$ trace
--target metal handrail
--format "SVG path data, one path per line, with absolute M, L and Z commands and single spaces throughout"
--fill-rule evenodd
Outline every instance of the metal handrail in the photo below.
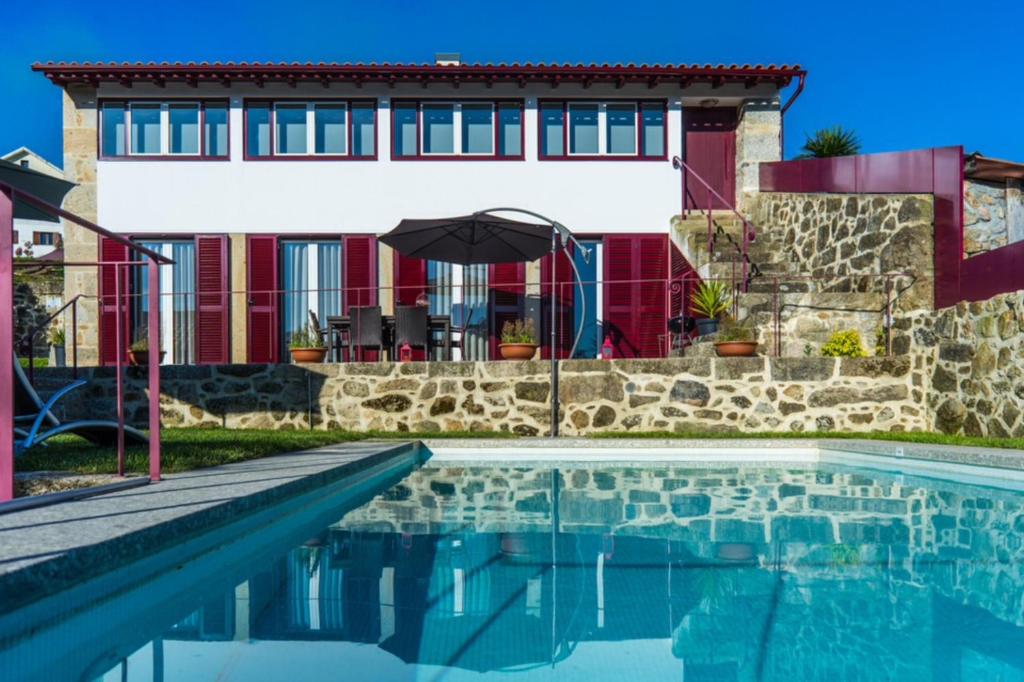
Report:
M 678 156 L 673 156 L 672 161 L 673 168 L 681 172 L 682 182 L 682 195 L 681 206 L 682 216 L 687 214 L 686 197 L 688 193 L 687 180 L 687 174 L 692 175 L 699 183 L 703 185 L 708 195 L 707 206 L 707 246 L 709 257 L 714 251 L 714 227 L 711 206 L 711 196 L 715 197 L 733 214 L 740 219 L 742 226 L 742 242 L 741 251 L 743 287 L 745 291 L 748 283 L 747 278 L 750 266 L 748 253 L 750 242 L 755 241 L 757 230 L 753 223 L 709 184 L 700 174 L 695 171 Z
M 77 301 L 85 295 L 79 293 L 53 313 L 42 323 L 37 325 L 23 336 L 20 342 L 23 346 L 28 342 L 29 380 L 34 386 L 34 337 L 41 331 L 49 326 L 51 322 L 67 309 L 72 307 L 72 336 L 73 378 L 77 380 Z

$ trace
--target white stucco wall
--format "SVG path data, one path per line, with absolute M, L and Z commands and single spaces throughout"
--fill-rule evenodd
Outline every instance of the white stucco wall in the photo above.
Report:
M 537 161 L 537 99 L 567 97 L 668 99 L 668 157 L 682 154 L 682 101 L 678 87 L 570 88 L 496 86 L 492 88 L 410 87 L 325 88 L 308 86 L 257 89 L 250 86 L 192 90 L 102 87 L 98 97 L 230 97 L 230 161 L 98 161 L 98 215 L 100 224 L 117 231 L 139 233 L 241 232 L 245 233 L 386 232 L 404 217 L 435 217 L 461 214 L 498 205 L 526 207 L 556 219 L 578 232 L 668 232 L 671 215 L 679 209 L 679 175 L 668 161 Z M 392 161 L 390 143 L 390 99 L 394 97 L 512 97 L 525 99 L 525 161 Z M 379 97 L 376 161 L 243 161 L 243 99 L 276 97 Z M 687 93 L 686 105 L 695 105 L 703 93 Z M 716 92 L 723 106 L 730 103 Z

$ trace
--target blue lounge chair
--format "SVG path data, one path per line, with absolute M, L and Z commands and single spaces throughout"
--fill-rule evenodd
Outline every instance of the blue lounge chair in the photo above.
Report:
M 15 357 L 15 384 L 14 388 L 15 412 L 15 457 L 37 445 L 44 444 L 49 438 L 64 433 L 77 435 L 99 446 L 108 446 L 116 443 L 118 423 L 114 420 L 102 420 L 90 419 L 61 422 L 52 411 L 57 402 L 72 391 L 86 385 L 87 380 L 76 380 L 58 390 L 44 402 L 28 380 L 19 363 Z M 148 443 L 148 438 L 137 429 L 125 425 L 125 442 L 130 445 Z M 29 425 L 25 429 L 21 425 Z

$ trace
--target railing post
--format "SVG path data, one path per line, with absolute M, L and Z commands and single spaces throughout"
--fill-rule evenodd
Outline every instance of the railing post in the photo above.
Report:
M 149 284 L 148 336 L 149 360 L 147 368 L 148 372 L 149 407 L 149 479 L 154 482 L 159 481 L 161 477 L 160 373 L 159 275 L 158 263 L 150 256 L 147 265 Z
M 711 189 L 709 185 L 706 189 L 707 201 L 707 221 L 708 225 L 707 232 L 707 245 L 709 256 L 714 252 L 713 234 L 712 203 Z
M 13 401 L 14 367 L 12 363 L 14 356 L 13 254 L 13 201 L 10 189 L 0 186 L 0 386 L 5 393 L 0 398 L 0 502 L 11 501 L 14 496 L 14 412 Z
M 117 428 L 116 448 L 117 458 L 117 475 L 123 477 L 125 473 L 124 405 L 123 374 L 122 362 L 124 353 L 122 323 L 123 325 L 122 300 L 122 269 L 120 264 L 115 264 L 115 300 L 116 304 L 115 317 L 115 356 L 116 404 Z
M 73 300 L 72 309 L 72 351 L 73 373 L 73 379 L 77 380 L 78 376 L 77 333 L 77 310 L 78 296 Z
M 887 357 L 891 357 L 893 352 L 892 349 L 892 324 L 893 320 L 892 309 L 892 276 L 887 274 L 886 277 L 886 312 L 885 333 L 886 353 Z
M 772 295 L 773 306 L 774 352 L 776 357 L 781 357 L 781 316 L 779 296 L 779 278 L 774 276 L 773 281 L 773 297 Z
M 742 279 L 744 292 L 748 292 L 749 263 L 748 251 L 749 249 L 748 224 L 746 220 L 744 220 L 742 226 L 742 251 L 741 255 L 742 261 Z

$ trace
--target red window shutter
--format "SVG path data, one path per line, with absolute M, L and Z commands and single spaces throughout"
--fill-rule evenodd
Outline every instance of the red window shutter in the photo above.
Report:
M 117 314 L 121 313 L 122 337 L 122 361 L 126 361 L 128 347 L 130 343 L 130 320 L 126 310 L 126 304 L 130 278 L 126 272 L 127 268 L 110 265 L 100 265 L 99 270 L 99 311 L 100 319 L 99 350 L 101 365 L 113 365 L 117 362 L 116 334 Z M 112 239 L 99 237 L 100 260 L 104 262 L 124 262 L 128 260 L 129 251 L 127 246 Z M 119 302 L 116 295 L 116 288 L 118 273 L 121 278 L 121 291 L 122 297 Z
M 197 301 L 196 324 L 196 361 L 200 364 L 221 364 L 229 362 L 229 291 L 228 238 L 223 235 L 196 235 L 195 240 L 196 262 L 196 295 Z
M 427 261 L 422 259 L 406 257 L 395 251 L 394 264 L 395 305 L 414 305 L 418 296 L 426 292 L 427 276 Z
M 603 312 L 604 332 L 612 342 L 615 357 L 659 357 L 663 355 L 667 328 L 667 298 L 669 259 L 666 235 L 616 235 L 604 237 L 604 308 Z
M 501 332 L 505 322 L 524 318 L 525 272 L 525 263 L 502 263 L 489 265 L 488 270 L 489 300 L 491 328 L 490 335 L 490 357 L 497 358 Z
M 278 278 L 277 237 L 273 235 L 248 235 L 247 240 L 247 358 L 249 363 L 275 363 L 279 361 L 278 288 Z
M 345 235 L 343 242 L 343 262 L 342 273 L 344 290 L 342 300 L 343 314 L 347 314 L 352 306 L 377 305 L 377 245 L 375 236 L 365 235 Z
M 577 287 L 569 255 L 561 249 L 556 256 L 557 268 L 555 274 L 555 302 L 558 307 L 556 315 L 556 342 L 558 350 L 557 358 L 567 359 L 573 343 L 574 303 Z M 543 359 L 550 359 L 551 303 L 551 268 L 552 258 L 549 254 L 541 259 L 541 279 L 542 317 L 541 322 L 542 334 L 540 340 Z M 569 253 L 574 252 L 571 246 Z

